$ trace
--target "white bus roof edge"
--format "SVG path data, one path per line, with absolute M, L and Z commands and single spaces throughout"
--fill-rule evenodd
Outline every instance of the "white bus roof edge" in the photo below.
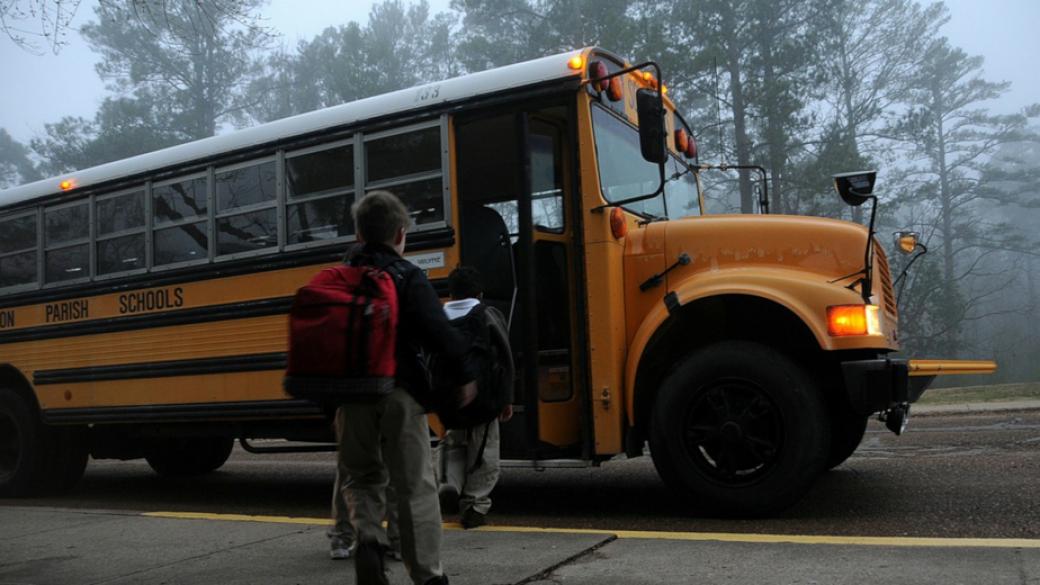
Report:
M 583 74 L 584 72 L 568 68 L 568 61 L 586 50 L 581 49 L 370 97 L 167 148 L 69 173 L 0 191 L 0 209 L 62 192 L 59 186 L 65 180 L 72 181 L 77 189 L 154 171 L 231 152 L 301 136 L 327 128 L 347 125 L 369 119 L 426 108 L 432 105 L 460 101 L 471 97 Z

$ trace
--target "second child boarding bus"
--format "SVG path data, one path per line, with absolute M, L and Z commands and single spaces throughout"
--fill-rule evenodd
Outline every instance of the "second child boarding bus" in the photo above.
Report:
M 349 206 L 369 189 L 390 189 L 408 205 L 415 219 L 406 254 L 444 293 L 448 273 L 460 263 L 477 267 L 486 279 L 486 300 L 507 314 L 519 373 L 514 418 L 502 427 L 502 458 L 538 468 L 596 465 L 620 454 L 642 455 L 646 443 L 663 480 L 710 513 L 766 514 L 794 503 L 822 471 L 843 462 L 855 449 L 873 412 L 901 422 L 934 374 L 992 372 L 993 362 L 905 361 L 888 356 L 898 350 L 898 315 L 885 253 L 863 225 L 812 217 L 704 214 L 694 137 L 668 97 L 655 64 L 631 65 L 605 49 L 587 48 L 345 104 L 0 191 L 0 495 L 28 495 L 67 489 L 81 477 L 88 458 L 145 459 L 162 475 L 190 475 L 214 471 L 226 461 L 236 439 L 248 450 L 264 451 L 254 440 L 275 438 L 317 443 L 332 441 L 331 422 L 319 407 L 283 394 L 288 311 L 293 293 L 319 269 L 338 262 L 354 237 Z

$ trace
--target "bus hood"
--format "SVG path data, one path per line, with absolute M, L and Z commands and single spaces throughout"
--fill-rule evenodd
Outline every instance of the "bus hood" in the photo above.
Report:
M 662 229 L 665 263 L 670 264 L 685 251 L 692 261 L 669 274 L 670 285 L 697 272 L 727 269 L 746 269 L 758 267 L 788 268 L 817 274 L 827 280 L 834 280 L 854 274 L 863 268 L 867 229 L 863 226 L 849 222 L 815 217 L 771 215 L 718 215 L 688 218 L 649 225 Z M 887 269 L 887 262 L 881 261 L 877 267 Z M 853 282 L 853 276 L 840 284 Z

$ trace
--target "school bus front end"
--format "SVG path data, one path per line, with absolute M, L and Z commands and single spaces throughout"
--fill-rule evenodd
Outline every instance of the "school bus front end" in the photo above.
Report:
M 622 451 L 637 456 L 647 444 L 661 477 L 707 513 L 762 516 L 797 502 L 823 470 L 839 465 L 857 449 L 872 414 L 878 414 L 896 434 L 904 430 L 911 407 L 936 375 L 992 372 L 996 365 L 989 361 L 911 360 L 895 357 L 900 348 L 899 317 L 887 255 L 865 226 L 845 221 L 801 216 L 704 215 L 698 174 L 708 168 L 686 158 L 679 130 L 686 127 L 669 100 L 663 99 L 666 154 L 659 166 L 640 159 L 644 129 L 631 108 L 614 105 L 601 91 L 592 91 L 587 110 L 580 110 L 589 372 L 588 401 L 593 420 L 595 452 L 603 458 Z M 661 188 L 654 192 L 656 170 L 662 167 Z
M 950 373 L 989 373 L 996 367 L 988 361 L 908 360 L 890 356 L 899 350 L 899 319 L 885 252 L 873 241 L 877 287 L 867 303 L 852 282 L 861 269 L 868 231 L 860 225 L 819 217 L 722 215 L 649 224 L 628 234 L 625 249 L 626 334 L 625 395 L 630 452 L 645 439 L 664 480 L 692 494 L 696 502 L 712 512 L 741 515 L 767 514 L 790 505 L 803 495 L 821 471 L 841 464 L 860 444 L 869 416 L 878 412 L 895 433 L 904 430 L 910 408 L 936 375 Z

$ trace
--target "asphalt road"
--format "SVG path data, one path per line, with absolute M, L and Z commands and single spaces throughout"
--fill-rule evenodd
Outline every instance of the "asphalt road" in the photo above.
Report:
M 683 504 L 661 484 L 648 457 L 608 462 L 599 468 L 543 471 L 507 469 L 495 493 L 491 521 L 499 525 L 643 530 L 828 535 L 973 537 L 982 538 L 1040 538 L 1040 411 L 916 418 L 905 436 L 895 437 L 873 422 L 859 451 L 843 465 L 823 475 L 804 500 L 778 517 L 758 520 L 733 520 L 693 517 L 682 512 Z M 0 505 L 140 511 L 206 512 L 313 517 L 326 516 L 334 471 L 332 453 L 256 456 L 238 450 L 220 471 L 202 478 L 173 480 L 157 477 L 144 462 L 92 461 L 82 482 L 70 493 L 60 497 L 0 501 Z

